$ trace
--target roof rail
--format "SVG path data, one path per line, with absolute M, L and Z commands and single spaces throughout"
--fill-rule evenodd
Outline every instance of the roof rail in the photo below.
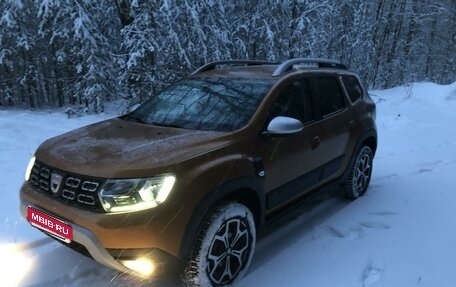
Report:
M 274 77 L 280 76 L 290 69 L 295 65 L 302 64 L 316 64 L 321 68 L 330 68 L 347 69 L 346 65 L 345 65 L 338 61 L 319 58 L 295 58 L 297 59 L 293 59 L 287 60 L 280 64 L 275 70 L 272 75 Z
M 204 65 L 199 68 L 192 73 L 192 75 L 194 75 L 205 71 L 212 70 L 216 69 L 217 66 L 222 65 L 233 65 L 237 66 L 248 65 L 267 65 L 278 64 L 275 62 L 273 62 L 261 60 L 221 60 L 219 61 L 215 61 Z

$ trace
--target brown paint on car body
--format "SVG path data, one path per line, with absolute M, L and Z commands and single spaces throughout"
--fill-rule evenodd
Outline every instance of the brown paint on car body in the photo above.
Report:
M 150 125 L 116 118 L 77 129 L 45 141 L 36 152 L 36 158 L 52 168 L 70 173 L 104 179 L 141 178 L 172 172 L 176 177 L 176 182 L 167 200 L 155 208 L 135 212 L 115 214 L 83 210 L 56 200 L 51 197 L 36 192 L 28 182 L 23 183 L 20 194 L 22 204 L 34 206 L 68 222 L 91 231 L 105 249 L 159 249 L 177 258 L 185 257 L 195 232 L 204 213 L 212 206 L 223 200 L 240 200 L 252 209 L 252 198 L 258 197 L 257 225 L 261 226 L 267 214 L 282 208 L 298 198 L 314 191 L 320 187 L 343 177 L 357 149 L 363 141 L 374 138 L 376 148 L 376 132 L 374 115 L 375 105 L 363 87 L 363 97 L 354 103 L 350 101 L 339 77 L 344 74 L 358 78 L 355 73 L 340 69 L 307 68 L 288 72 L 279 77 L 271 76 L 277 65 L 261 65 L 216 69 L 192 75 L 188 78 L 240 78 L 268 80 L 274 83 L 247 124 L 239 130 L 230 132 L 191 130 Z M 304 131 L 297 135 L 284 137 L 265 135 L 269 110 L 275 100 L 294 79 L 314 77 L 319 75 L 336 77 L 343 92 L 346 106 L 343 111 L 304 125 Z M 312 175 L 312 171 L 339 157 L 340 163 L 334 173 L 289 198 L 280 199 L 276 205 L 267 208 L 268 196 L 273 192 L 279 193 L 282 186 L 306 174 Z M 232 183 L 241 178 L 259 182 L 261 190 L 255 190 L 250 186 L 239 187 L 231 192 L 225 183 Z M 316 148 L 311 147 L 317 136 L 319 141 Z M 249 196 L 239 196 L 242 192 L 249 193 Z M 258 174 L 264 169 L 264 177 Z M 235 192 L 236 197 L 229 196 Z

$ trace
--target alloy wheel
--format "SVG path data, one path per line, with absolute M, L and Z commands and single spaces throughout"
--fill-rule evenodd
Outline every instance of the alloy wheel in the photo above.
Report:
M 213 239 L 209 248 L 207 258 L 208 262 L 207 269 L 207 273 L 211 280 L 218 285 L 230 284 L 249 261 L 249 253 L 251 249 L 252 240 L 252 236 L 250 235 L 248 225 L 240 218 L 232 218 L 222 224 Z
M 368 185 L 371 173 L 371 159 L 370 154 L 366 153 L 362 153 L 358 158 L 356 163 L 355 166 L 353 178 L 353 184 L 354 192 L 358 195 L 362 194 L 364 192 Z

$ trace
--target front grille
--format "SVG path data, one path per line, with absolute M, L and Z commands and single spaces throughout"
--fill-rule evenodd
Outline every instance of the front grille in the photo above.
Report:
M 99 178 L 94 178 L 65 172 L 48 166 L 40 162 L 36 161 L 32 169 L 29 182 L 34 188 L 34 189 L 42 194 L 49 196 L 66 204 L 93 211 L 103 211 L 102 207 L 98 197 L 99 190 L 104 182 L 104 180 Z

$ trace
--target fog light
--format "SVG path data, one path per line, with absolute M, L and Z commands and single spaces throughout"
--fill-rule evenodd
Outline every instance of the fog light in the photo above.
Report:
M 26 276 L 29 271 L 31 271 L 33 264 L 33 259 L 29 257 L 24 253 L 16 246 L 12 245 L 0 245 L 0 274 L 1 286 L 10 286 L 14 287 L 19 286 L 24 286 L 20 283 Z
M 152 261 L 146 258 L 141 257 L 134 260 L 124 260 L 120 261 L 123 265 L 130 269 L 135 271 L 146 277 L 151 275 L 154 271 L 155 267 Z

